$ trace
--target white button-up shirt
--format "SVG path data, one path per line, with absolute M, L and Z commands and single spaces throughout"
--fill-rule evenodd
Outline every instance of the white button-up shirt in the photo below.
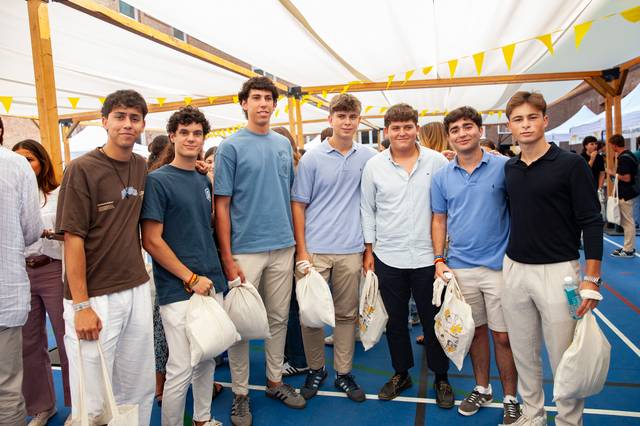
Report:
M 434 261 L 431 234 L 431 215 L 430 194 L 431 180 L 436 171 L 445 166 L 449 162 L 441 153 L 419 146 L 420 154 L 410 174 L 393 160 L 390 149 L 385 150 L 369 160 L 364 169 L 361 184 L 361 215 L 365 243 L 371 243 L 377 257 L 388 266 L 405 269 L 414 269 L 433 265 Z
M 0 146 L 0 306 L 0 327 L 15 327 L 24 325 L 30 308 L 30 286 L 25 263 L 25 247 L 37 241 L 42 233 L 44 228 L 41 218 L 37 183 L 35 175 L 25 158 L 5 148 Z
M 41 207 L 40 212 L 44 227 L 43 229 L 54 230 L 55 226 L 59 189 L 58 187 L 45 197 L 43 193 L 40 190 L 39 198 Z M 43 239 L 41 238 L 33 244 L 29 245 L 26 249 L 25 256 L 28 257 L 42 255 L 46 255 L 53 259 L 60 260 L 62 259 L 62 242 L 55 240 Z

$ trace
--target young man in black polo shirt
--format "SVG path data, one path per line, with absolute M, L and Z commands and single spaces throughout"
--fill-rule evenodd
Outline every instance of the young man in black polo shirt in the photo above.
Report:
M 626 149 L 624 137 L 619 134 L 614 134 L 609 138 L 608 142 L 612 147 L 617 159 L 617 167 L 615 172 L 608 170 L 609 174 L 611 178 L 618 177 L 618 191 L 621 225 L 624 231 L 624 240 L 623 247 L 618 249 L 611 253 L 611 256 L 621 258 L 634 258 L 636 250 L 635 248 L 636 226 L 634 218 L 634 203 L 637 203 L 638 192 L 634 188 L 634 183 L 637 172 L 638 164 L 636 157 L 631 151 Z
M 546 425 L 540 348 L 543 337 L 554 374 L 564 352 L 571 343 L 576 323 L 570 315 L 563 289 L 563 278 L 570 276 L 580 283 L 580 288 L 599 291 L 602 250 L 602 222 L 599 203 L 593 187 L 591 170 L 579 155 L 560 150 L 556 145 L 547 143 L 544 134 L 548 122 L 545 99 L 539 94 L 519 91 L 508 102 L 506 112 L 513 137 L 520 144 L 521 154 L 509 160 L 505 167 L 506 188 L 510 204 L 511 230 L 503 267 L 505 285 L 502 298 L 502 304 L 519 378 L 518 389 L 523 399 L 525 415 L 515 424 Z M 556 425 L 581 425 L 584 400 L 557 401 L 558 414 L 555 419 Z M 583 235 L 586 264 L 584 277 L 580 278 L 579 249 L 581 231 Z M 584 299 L 576 314 L 580 316 L 597 305 L 597 300 Z

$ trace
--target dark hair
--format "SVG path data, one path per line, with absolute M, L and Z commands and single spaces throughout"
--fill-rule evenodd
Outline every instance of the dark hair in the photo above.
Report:
M 286 137 L 289 141 L 292 148 L 294 165 L 295 167 L 298 164 L 300 157 L 297 146 L 290 132 L 284 127 L 276 127 L 272 129 L 272 130 Z
M 181 108 L 171 115 L 167 123 L 166 129 L 169 134 L 175 134 L 177 131 L 180 124 L 185 125 L 189 125 L 193 123 L 202 125 L 203 133 L 206 136 L 210 131 L 210 125 L 204 114 L 197 108 L 189 105 Z
M 390 145 L 390 140 L 387 138 L 386 138 L 382 140 L 381 145 L 385 148 L 383 149 L 388 149 Z
M 461 119 L 467 119 L 475 123 L 479 128 L 482 127 L 482 118 L 480 114 L 473 108 L 468 106 L 464 106 L 455 109 L 447 114 L 444 119 L 443 123 L 446 131 L 448 133 L 450 125 L 456 122 Z
M 207 160 L 205 159 L 209 158 L 207 157 L 214 156 L 214 158 L 217 151 L 217 146 L 213 146 L 207 150 L 204 155 L 203 159 Z
M 31 139 L 26 139 L 14 145 L 11 149 L 15 152 L 19 149 L 25 149 L 34 155 L 39 162 L 41 167 L 40 174 L 36 176 L 39 189 L 42 191 L 45 196 L 45 205 L 46 203 L 46 195 L 50 193 L 58 187 L 59 185 L 55 176 L 54 168 L 50 156 L 44 147 L 39 143 Z
M 329 127 L 328 127 L 324 129 L 323 129 L 320 134 L 320 140 L 322 141 L 333 136 L 333 128 Z
M 238 99 L 240 103 L 248 100 L 249 96 L 251 90 L 256 90 L 267 91 L 271 92 L 273 98 L 274 106 L 277 104 L 277 100 L 279 95 L 276 87 L 272 80 L 266 77 L 260 76 L 250 78 L 244 83 L 238 95 Z M 243 109 L 246 118 L 248 114 Z
M 132 108 L 137 108 L 144 118 L 148 112 L 148 108 L 145 100 L 139 93 L 133 90 L 119 90 L 112 93 L 107 96 L 102 106 L 101 113 L 103 117 L 107 117 L 112 110 L 117 107 Z
M 148 145 L 148 149 L 150 154 L 147 160 L 147 164 L 149 169 L 158 160 L 163 150 L 169 142 L 168 136 L 164 135 L 159 135 L 154 138 L 152 142 Z
M 163 166 L 172 162 L 175 158 L 175 148 L 173 143 L 168 143 L 159 155 L 157 160 L 152 164 L 148 166 L 148 171 L 150 172 L 155 170 Z
M 490 150 L 494 151 L 496 150 L 496 146 L 494 142 L 488 139 L 481 139 L 480 144 L 480 146 L 489 148 Z
M 583 153 L 586 152 L 586 146 L 590 143 L 598 143 L 598 141 L 596 137 L 592 136 L 587 136 L 583 139 L 582 143 L 583 149 Z
M 329 111 L 330 115 L 337 111 L 344 112 L 355 112 L 360 114 L 361 110 L 361 102 L 354 96 L 350 94 L 346 93 L 342 93 L 338 95 L 333 97 L 330 103 L 329 107 Z
M 615 146 L 620 147 L 625 147 L 625 141 L 624 137 L 620 134 L 614 134 L 609 138 L 608 142 Z
M 1 117 L 0 118 L 0 145 L 3 145 L 4 130 L 4 126 Z
M 506 109 L 506 113 L 508 120 L 514 108 L 521 106 L 526 103 L 531 105 L 542 112 L 543 116 L 546 115 L 547 104 L 544 98 L 540 93 L 523 91 L 518 91 L 510 98 L 507 104 Z
M 386 112 L 384 116 L 384 127 L 387 129 L 392 122 L 402 122 L 413 121 L 417 126 L 418 120 L 418 112 L 411 106 L 405 103 L 401 103 L 391 106 Z

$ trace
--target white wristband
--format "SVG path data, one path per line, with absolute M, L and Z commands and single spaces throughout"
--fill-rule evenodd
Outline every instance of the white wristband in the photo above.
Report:
M 75 304 L 72 305 L 74 312 L 76 312 L 87 309 L 91 307 L 91 304 L 89 300 Z

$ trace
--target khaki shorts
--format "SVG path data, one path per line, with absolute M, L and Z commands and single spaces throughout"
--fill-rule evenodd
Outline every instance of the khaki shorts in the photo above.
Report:
M 507 328 L 504 320 L 502 308 L 501 299 L 504 284 L 502 270 L 495 271 L 485 267 L 477 267 L 475 268 L 452 269 L 466 302 L 471 306 L 472 314 L 476 327 L 487 324 L 490 330 L 497 332 L 506 332 Z

